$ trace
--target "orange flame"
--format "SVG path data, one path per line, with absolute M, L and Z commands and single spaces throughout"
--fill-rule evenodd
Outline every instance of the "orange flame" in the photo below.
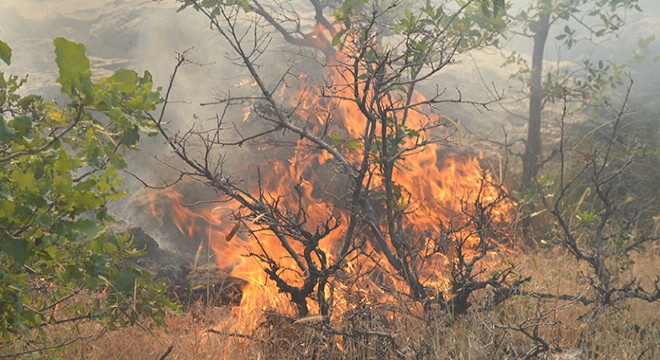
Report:
M 284 270 L 280 276 L 292 285 L 300 285 L 302 276 L 294 270 L 297 266 L 294 260 L 272 234 L 264 230 L 259 213 L 250 219 L 243 218 L 238 202 L 223 202 L 221 208 L 213 205 L 189 207 L 183 206 L 183 195 L 172 188 L 163 192 L 152 194 L 151 211 L 154 216 L 161 217 L 163 212 L 154 205 L 156 196 L 167 196 L 172 200 L 171 219 L 181 233 L 191 238 L 207 237 L 215 253 L 218 267 L 227 271 L 228 275 L 247 281 L 238 313 L 253 314 L 264 308 L 289 309 L 289 299 L 279 292 L 274 283 L 268 280 L 261 263 L 255 258 L 245 255 L 267 252 Z M 430 143 L 410 153 L 394 171 L 393 180 L 401 189 L 401 199 L 408 207 L 403 226 L 421 240 L 430 252 L 432 245 L 426 237 L 441 230 L 440 224 L 460 221 L 462 206 L 479 200 L 483 202 L 493 201 L 500 196 L 500 189 L 490 173 L 483 170 L 475 156 L 441 159 L 439 145 Z M 327 152 L 310 153 L 308 140 L 300 138 L 293 154 L 284 159 L 275 159 L 263 174 L 262 190 L 274 198 L 281 197 L 283 204 L 295 207 L 293 196 L 289 196 L 294 186 L 299 186 L 303 195 L 300 202 L 309 216 L 308 224 L 312 229 L 330 216 L 339 216 L 341 225 L 321 242 L 320 247 L 331 257 L 346 230 L 349 216 L 346 212 L 324 201 L 324 194 L 333 193 L 331 176 L 338 176 L 328 165 L 332 158 Z M 360 140 L 366 121 L 356 103 L 309 97 L 310 89 L 303 89 L 296 99 L 310 98 L 298 106 L 300 118 L 306 121 L 312 133 L 320 134 L 329 118 L 327 114 L 340 114 L 331 126 L 342 131 L 341 143 L 349 160 L 359 159 L 364 150 L 355 142 Z M 346 308 L 351 302 L 350 296 L 370 296 L 385 302 L 392 295 L 382 290 L 380 282 L 386 281 L 373 276 L 364 276 L 360 282 L 338 282 L 333 306 Z M 344 270 L 348 277 L 368 270 L 381 269 L 385 272 L 394 272 L 381 254 L 373 249 L 366 249 L 364 253 L 348 260 Z M 442 275 L 453 260 L 438 253 L 428 259 L 420 274 L 424 283 L 445 290 L 449 280 Z M 409 111 L 406 127 L 414 130 L 442 122 L 440 116 Z M 515 205 L 509 201 L 501 201 L 494 210 L 496 216 L 504 220 Z M 338 90 L 338 97 L 353 98 L 350 87 Z M 335 68 L 334 78 L 338 83 L 345 75 Z M 414 94 L 413 103 L 425 100 L 420 94 Z M 371 187 L 382 185 L 378 178 L 373 178 Z M 294 242 L 290 245 L 297 251 L 302 251 L 301 245 Z M 404 289 L 403 283 L 393 283 L 394 288 Z M 259 236 L 260 245 L 248 236 Z M 413 146 L 415 139 L 410 139 L 406 145 Z M 470 237 L 466 228 L 464 237 Z

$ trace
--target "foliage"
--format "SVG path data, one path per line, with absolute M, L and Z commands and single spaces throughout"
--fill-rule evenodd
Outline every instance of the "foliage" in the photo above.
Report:
M 497 35 L 505 28 L 503 0 L 468 1 L 444 2 L 437 3 L 427 2 L 423 5 L 411 4 L 404 6 L 395 1 L 344 1 L 339 8 L 334 11 L 335 20 L 342 25 L 332 39 L 332 44 L 336 46 L 341 44 L 346 35 L 358 27 L 361 31 L 357 38 L 366 41 L 367 32 L 374 31 L 408 38 L 410 42 L 406 44 L 409 48 L 411 55 L 421 55 L 434 46 L 434 39 L 445 39 L 454 38 L 461 39 L 455 45 L 463 50 L 470 48 L 498 43 Z M 380 20 L 370 26 L 369 22 L 377 12 Z M 373 30 L 374 25 L 378 28 Z
M 569 134 L 564 113 L 560 121 L 561 138 L 557 150 L 557 157 L 553 171 L 557 174 L 552 181 L 536 182 L 544 207 L 554 219 L 554 225 L 547 235 L 550 242 L 557 243 L 590 269 L 583 276 L 589 291 L 581 294 L 553 294 L 548 297 L 579 301 L 589 306 L 593 325 L 601 315 L 614 308 L 621 302 L 633 299 L 656 302 L 660 299 L 660 274 L 656 274 L 652 284 L 641 285 L 641 281 L 628 275 L 634 262 L 633 254 L 660 240 L 656 226 L 645 224 L 657 211 L 657 194 L 650 199 L 642 198 L 650 195 L 648 190 L 639 198 L 640 193 L 632 172 L 638 165 L 655 161 L 653 154 L 658 148 L 649 151 L 648 147 L 658 147 L 654 144 L 641 144 L 631 136 L 631 124 L 627 124 L 627 105 L 632 85 L 632 81 L 619 109 L 612 107 L 604 110 L 611 113 L 612 120 L 600 124 L 586 135 L 576 131 L 577 135 Z
M 107 208 L 108 203 L 126 194 L 119 172 L 127 166 L 122 156 L 127 149 L 136 148 L 141 132 L 153 133 L 153 129 L 142 116 L 142 112 L 155 109 L 160 100 L 159 91 L 153 89 L 151 76 L 147 71 L 141 76 L 130 70 L 120 69 L 109 77 L 93 80 L 89 61 L 85 55 L 85 46 L 59 37 L 54 42 L 59 76 L 57 80 L 69 102 L 62 106 L 34 94 L 21 95 L 27 79 L 0 72 L 0 312 L 0 331 L 5 339 L 45 325 L 85 318 L 99 318 L 110 327 L 134 322 L 141 313 L 161 323 L 169 303 L 165 296 L 162 284 L 151 283 L 149 274 L 131 262 L 143 254 L 128 235 L 113 232 L 109 226 L 112 221 Z M 6 43 L 0 42 L 1 57 L 8 65 L 11 53 Z M 97 293 L 94 301 L 84 300 L 89 293 Z
M 594 1 L 572 0 L 536 0 L 508 18 L 512 31 L 506 32 L 507 36 L 524 36 L 539 42 L 536 36 L 543 31 L 558 27 L 563 31 L 554 37 L 554 45 L 560 52 L 572 49 L 578 44 L 587 42 L 594 46 L 616 38 L 626 24 L 627 11 L 642 11 L 637 0 L 598 0 Z M 585 105 L 600 104 L 611 94 L 611 90 L 623 84 L 627 64 L 621 64 L 611 59 L 593 59 L 586 56 L 580 65 L 557 66 L 541 74 L 542 81 L 539 85 L 543 96 L 543 103 L 555 103 L 565 97 Z M 524 56 L 514 51 L 507 56 L 506 64 L 515 64 L 519 68 L 510 76 L 520 81 L 526 88 L 530 88 L 529 78 L 533 71 L 543 71 L 530 65 Z M 635 59 L 642 59 L 653 37 L 639 40 L 639 48 L 635 53 Z M 540 20 L 544 15 L 549 17 L 544 30 Z
M 580 65 L 572 64 L 562 64 L 561 58 L 557 58 L 557 65 L 548 69 L 543 67 L 548 58 L 545 52 L 552 29 L 563 26 L 563 31 L 554 38 L 554 45 L 560 54 L 571 49 L 581 42 L 590 42 L 593 46 L 617 36 L 626 22 L 626 13 L 630 10 L 641 11 L 637 0 L 597 0 L 593 1 L 571 0 L 535 0 L 507 17 L 511 27 L 504 35 L 511 37 L 522 36 L 530 39 L 533 44 L 531 66 L 526 57 L 515 51 L 506 56 L 505 65 L 516 65 L 517 69 L 510 77 L 519 80 L 522 87 L 520 91 L 529 102 L 529 110 L 525 117 L 527 121 L 527 134 L 524 141 L 525 147 L 522 157 L 522 171 L 520 187 L 526 194 L 527 199 L 533 199 L 534 193 L 533 179 L 538 175 L 539 168 L 548 160 L 543 158 L 543 144 L 542 130 L 545 126 L 543 118 L 549 107 L 566 99 L 575 107 L 582 107 L 607 103 L 614 89 L 622 85 L 627 66 L 611 59 L 605 60 L 585 57 Z M 522 227 L 526 237 L 530 240 L 533 221 L 531 215 L 536 213 L 534 201 L 523 203 Z M 634 55 L 636 61 L 644 57 L 649 44 L 654 38 L 642 39 L 638 44 L 640 48 Z

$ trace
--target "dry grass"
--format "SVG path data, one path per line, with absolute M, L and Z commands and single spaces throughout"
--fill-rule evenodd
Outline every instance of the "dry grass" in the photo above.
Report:
M 173 343 L 168 359 L 301 359 L 314 357 L 332 359 L 441 359 L 471 359 L 520 358 L 530 351 L 536 343 L 517 329 L 533 333 L 535 328 L 539 337 L 546 341 L 551 350 L 540 358 L 559 359 L 654 359 L 660 357 L 660 304 L 631 301 L 618 309 L 611 309 L 595 322 L 591 321 L 587 307 L 581 304 L 555 300 L 542 302 L 535 299 L 518 297 L 493 310 L 453 319 L 443 315 L 406 308 L 405 304 L 358 307 L 332 322 L 335 328 L 355 336 L 338 333 L 333 334 L 319 329 L 322 323 L 313 319 L 307 322 L 292 323 L 284 317 L 272 316 L 255 326 L 237 319 L 230 308 L 194 308 L 181 315 L 168 317 L 168 331 L 160 329 L 149 331 L 143 326 L 134 326 L 104 333 L 98 324 L 84 324 L 52 327 L 46 330 L 48 344 L 55 344 L 84 335 L 98 336 L 82 340 L 53 351 L 26 355 L 21 358 L 94 359 L 159 359 Z M 520 271 L 533 276 L 530 288 L 558 293 L 579 293 L 585 290 L 580 267 L 573 259 L 555 250 L 538 249 L 535 255 L 519 256 Z M 637 257 L 630 273 L 647 284 L 657 275 L 660 249 L 656 247 Z M 28 345 L 4 343 L 0 352 L 5 354 L 25 350 Z

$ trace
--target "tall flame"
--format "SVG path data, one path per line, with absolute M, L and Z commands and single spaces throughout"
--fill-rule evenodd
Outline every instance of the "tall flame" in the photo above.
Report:
M 292 269 L 281 273 L 282 279 L 299 286 L 302 278 L 294 269 L 298 267 L 280 243 L 260 225 L 259 214 L 248 221 L 244 219 L 238 202 L 225 202 L 220 206 L 205 206 L 187 207 L 183 205 L 183 195 L 170 187 L 167 191 L 152 194 L 153 197 L 166 196 L 172 200 L 171 220 L 182 233 L 190 237 L 207 238 L 216 256 L 218 268 L 226 270 L 229 275 L 246 281 L 239 312 L 249 314 L 263 308 L 287 309 L 290 300 L 279 292 L 275 284 L 267 279 L 263 266 L 252 254 L 267 253 L 280 264 L 281 269 Z M 462 206 L 480 200 L 485 202 L 492 201 L 500 196 L 501 188 L 491 184 L 496 183 L 490 174 L 482 169 L 478 158 L 468 155 L 439 159 L 440 147 L 431 142 L 407 155 L 401 165 L 395 168 L 393 181 L 400 187 L 408 207 L 403 226 L 418 238 L 426 242 L 422 247 L 432 247 L 428 234 L 440 232 L 441 223 L 450 223 L 460 217 Z M 295 151 L 283 159 L 273 159 L 268 169 L 262 169 L 261 189 L 274 199 L 281 197 L 283 204 L 295 207 L 292 189 L 297 186 L 302 192 L 301 204 L 309 216 L 309 225 L 313 228 L 330 216 L 339 216 L 340 226 L 321 242 L 320 246 L 330 257 L 337 253 L 336 247 L 346 230 L 348 215 L 346 211 L 327 201 L 325 194 L 336 194 L 337 189 L 333 189 L 331 176 L 340 176 L 328 165 L 332 157 L 326 152 L 309 152 L 309 142 L 304 138 L 298 140 Z M 323 114 L 340 114 L 333 119 L 332 128 L 341 130 L 347 157 L 351 160 L 359 159 L 364 150 L 358 146 L 351 147 L 351 141 L 361 138 L 366 122 L 363 114 L 353 101 L 333 101 L 323 97 L 311 98 L 309 89 L 303 88 L 294 100 L 308 99 L 298 106 L 298 116 L 304 120 L 312 133 L 321 134 L 328 120 Z M 376 296 L 387 297 L 373 277 L 362 277 L 359 283 L 338 283 L 334 305 L 341 306 L 350 302 L 345 296 L 370 291 Z M 347 261 L 344 271 L 348 274 L 379 268 L 393 272 L 378 250 L 368 249 Z M 452 260 L 443 255 L 437 254 L 430 258 L 420 274 L 425 283 L 445 289 L 448 285 L 443 273 Z M 438 115 L 409 111 L 406 126 L 411 129 L 419 129 L 442 120 Z M 504 218 L 515 204 L 502 200 L 494 210 L 495 215 Z M 337 98 L 353 98 L 350 87 L 338 88 Z M 340 68 L 333 68 L 335 84 L 346 78 Z M 152 200 L 152 212 L 154 216 L 162 216 L 161 209 L 156 208 Z M 411 102 L 421 103 L 425 99 L 416 92 Z M 290 245 L 301 253 L 300 245 L 294 242 Z M 378 186 L 380 179 L 374 178 L 371 186 Z M 249 236 L 258 236 L 260 241 L 255 241 Z M 403 288 L 403 283 L 393 286 Z M 244 225 L 252 231 L 245 231 Z

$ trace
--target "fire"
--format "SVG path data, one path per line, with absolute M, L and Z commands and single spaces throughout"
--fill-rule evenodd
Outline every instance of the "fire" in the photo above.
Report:
M 265 230 L 263 214 L 253 214 L 249 218 L 244 215 L 248 212 L 236 201 L 226 201 L 217 206 L 210 204 L 185 207 L 183 194 L 172 188 L 152 194 L 151 213 L 160 218 L 164 212 L 154 206 L 156 196 L 167 196 L 173 204 L 168 214 L 180 232 L 191 238 L 206 238 L 214 252 L 218 267 L 232 276 L 247 281 L 237 313 L 254 314 L 265 308 L 287 310 L 291 305 L 288 297 L 278 292 L 278 288 L 266 275 L 263 264 L 253 255 L 267 253 L 280 264 L 282 279 L 299 287 L 303 278 L 295 260 L 272 233 Z M 479 201 L 484 202 L 494 201 L 500 196 L 501 188 L 490 173 L 482 169 L 478 157 L 469 155 L 440 158 L 441 148 L 435 142 L 429 142 L 408 154 L 394 170 L 393 179 L 398 187 L 398 200 L 406 210 L 402 225 L 419 241 L 425 242 L 420 249 L 431 251 L 434 245 L 426 238 L 441 231 L 443 225 L 461 221 L 463 207 Z M 330 216 L 339 218 L 339 227 L 322 240 L 319 247 L 331 256 L 336 256 L 338 244 L 345 233 L 348 222 L 348 211 L 326 199 L 338 194 L 331 177 L 341 177 L 332 167 L 332 156 L 324 151 L 310 152 L 309 141 L 300 138 L 294 151 L 283 158 L 273 158 L 267 168 L 261 167 L 261 190 L 272 199 L 281 199 L 281 205 L 293 209 L 301 205 L 308 217 L 308 228 L 313 229 Z M 364 153 L 359 142 L 365 127 L 365 117 L 355 103 L 310 96 L 314 91 L 303 87 L 293 100 L 307 99 L 298 105 L 299 116 L 313 134 L 322 135 L 331 114 L 335 114 L 332 125 L 337 146 L 345 146 L 345 156 L 351 161 L 358 161 Z M 333 302 L 334 306 L 345 309 L 351 302 L 348 296 L 363 296 L 385 301 L 392 295 L 382 289 L 384 280 L 373 276 L 360 276 L 358 282 L 347 282 L 337 279 Z M 381 253 L 366 241 L 364 251 L 347 260 L 340 277 L 348 278 L 362 272 L 395 273 Z M 425 285 L 443 289 L 448 288 L 448 279 L 442 274 L 454 260 L 436 251 L 419 272 Z M 409 130 L 436 127 L 444 120 L 438 115 L 410 111 L 405 125 Z M 504 220 L 514 205 L 511 201 L 502 201 L 494 209 L 494 214 Z M 337 98 L 353 98 L 350 87 L 335 88 Z M 333 78 L 337 84 L 347 77 L 340 68 L 334 68 Z M 412 147 L 423 137 L 412 135 L 403 145 Z M 370 179 L 372 189 L 382 186 L 380 178 L 376 176 Z M 404 292 L 405 284 L 393 278 L 392 286 Z M 303 250 L 298 242 L 291 242 L 290 246 L 299 254 Z M 411 102 L 423 102 L 423 97 L 416 93 Z M 464 229 L 462 236 L 470 238 L 469 229 Z M 244 121 L 248 120 L 250 108 L 246 107 Z M 300 189 L 300 199 L 293 193 L 295 188 Z

